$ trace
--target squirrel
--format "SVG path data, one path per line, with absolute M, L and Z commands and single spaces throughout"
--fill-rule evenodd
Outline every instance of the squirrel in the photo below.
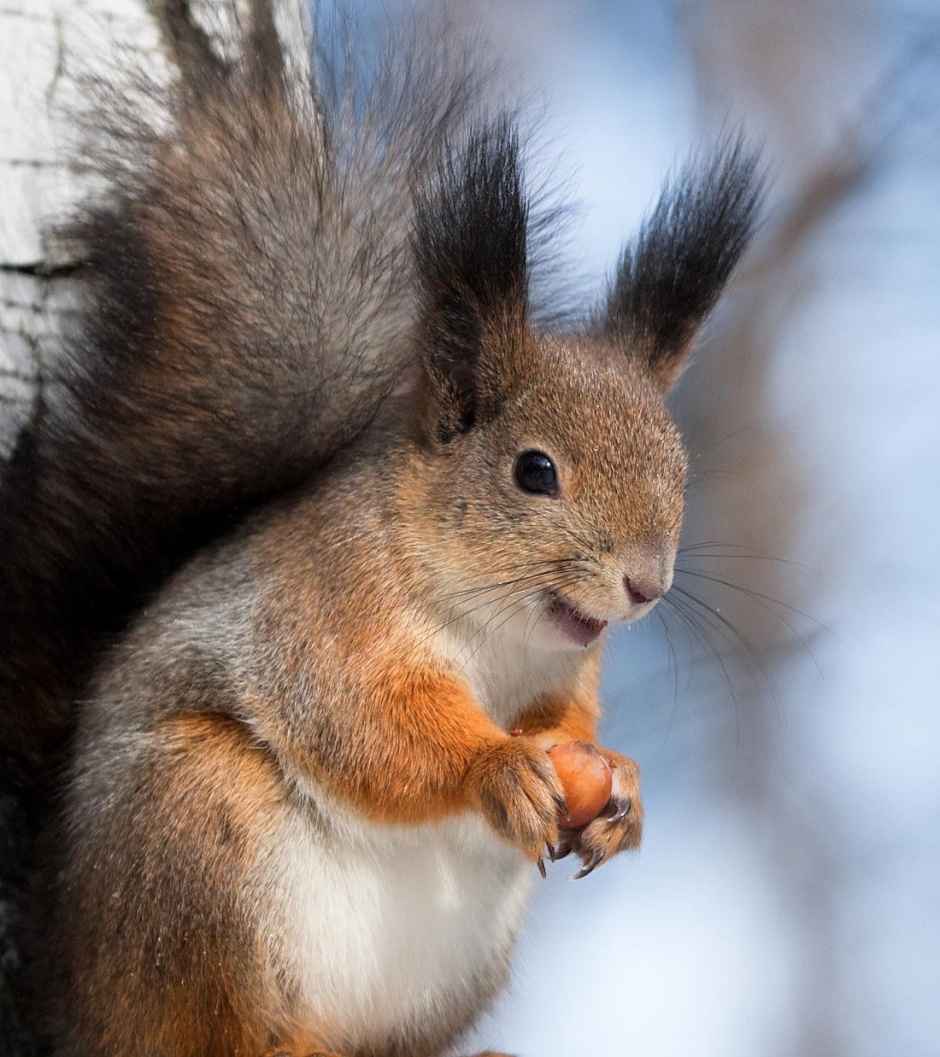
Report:
M 564 828 L 565 792 L 546 750 L 571 741 L 597 743 L 599 663 L 608 625 L 641 619 L 670 587 L 682 516 L 687 457 L 663 402 L 754 231 L 763 182 L 755 156 L 733 137 L 679 173 L 619 261 L 601 307 L 577 327 L 538 327 L 532 309 L 533 212 L 515 120 L 489 108 L 469 62 L 437 41 L 396 49 L 367 83 L 304 66 L 281 40 L 270 0 L 231 8 L 234 45 L 220 50 L 183 0 L 150 0 L 174 74 L 109 96 L 93 115 L 109 141 L 100 163 L 108 181 L 69 228 L 81 251 L 79 321 L 63 342 L 62 361 L 0 479 L 0 736 L 4 785 L 20 802 L 27 841 L 20 872 L 41 878 L 22 899 L 26 961 L 17 1015 L 55 1057 L 422 1057 L 449 1054 L 503 987 L 536 866 L 571 851 L 586 875 L 641 839 L 638 765 L 613 750 L 597 747 L 612 774 L 611 798 L 586 826 Z

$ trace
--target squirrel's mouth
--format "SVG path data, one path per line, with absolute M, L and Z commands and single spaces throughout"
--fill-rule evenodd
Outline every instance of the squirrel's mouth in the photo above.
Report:
M 607 621 L 593 618 L 582 612 L 556 592 L 551 592 L 548 615 L 563 634 L 577 644 L 585 647 L 594 642 L 607 626 Z

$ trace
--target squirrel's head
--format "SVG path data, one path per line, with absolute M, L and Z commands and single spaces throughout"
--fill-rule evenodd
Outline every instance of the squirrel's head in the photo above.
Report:
M 670 586 L 681 526 L 686 470 L 685 449 L 662 401 L 684 366 L 695 335 L 729 277 L 752 232 L 760 194 L 755 162 L 738 144 L 724 143 L 706 166 L 690 166 L 664 194 L 633 245 L 622 256 L 602 311 L 582 333 L 538 333 L 528 321 L 527 203 L 522 186 L 517 138 L 506 120 L 472 134 L 465 148 L 442 161 L 436 184 L 419 199 L 414 243 L 423 294 L 420 334 L 423 358 L 413 425 L 414 455 L 401 492 L 419 530 L 421 556 L 440 580 L 440 600 L 450 609 L 548 646 L 587 645 L 612 621 L 630 622 L 646 614 Z

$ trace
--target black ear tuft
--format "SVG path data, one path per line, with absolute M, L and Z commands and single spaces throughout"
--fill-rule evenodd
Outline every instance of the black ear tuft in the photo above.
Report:
M 426 369 L 444 413 L 441 434 L 467 431 L 494 396 L 499 364 L 484 362 L 484 337 L 487 332 L 510 333 L 525 321 L 528 295 L 527 258 L 528 203 L 523 188 L 518 134 L 507 117 L 503 117 L 472 130 L 462 149 L 446 148 L 432 184 L 417 196 L 413 242 L 419 280 L 423 293 L 423 319 Z
M 694 160 L 686 165 L 673 184 L 667 185 L 652 213 L 645 222 L 635 243 L 624 250 L 609 294 L 604 325 L 607 332 L 625 341 L 645 362 L 662 389 L 670 387 L 680 372 L 695 334 L 720 295 L 754 231 L 765 182 L 756 154 L 747 150 L 740 137 L 723 139 L 708 162 Z

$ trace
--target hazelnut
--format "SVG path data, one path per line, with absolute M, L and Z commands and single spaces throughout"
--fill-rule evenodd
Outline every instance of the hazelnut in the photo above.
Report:
M 594 820 L 611 798 L 612 778 L 609 767 L 592 745 L 577 740 L 554 746 L 548 753 L 564 791 L 567 810 L 567 814 L 559 820 L 562 827 L 572 829 L 581 827 Z

